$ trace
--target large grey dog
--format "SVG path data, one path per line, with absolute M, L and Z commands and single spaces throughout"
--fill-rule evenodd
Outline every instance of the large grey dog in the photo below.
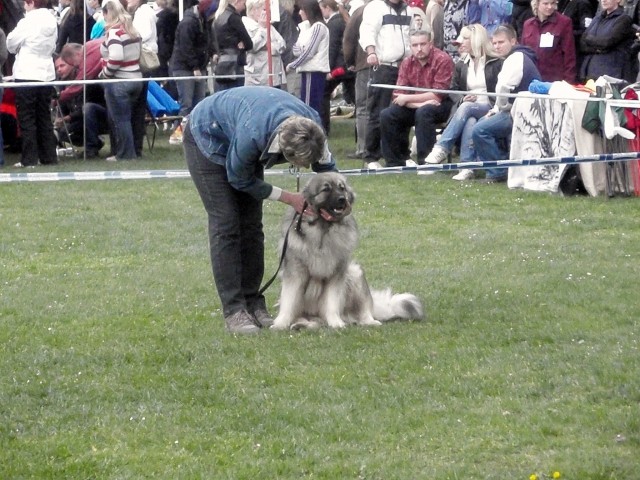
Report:
M 332 328 L 341 328 L 348 324 L 369 325 L 373 326 L 392 319 L 422 319 L 424 310 L 419 299 L 411 294 L 392 294 L 390 290 L 371 292 L 361 267 L 351 259 L 358 242 L 358 230 L 356 222 L 351 214 L 355 196 L 345 177 L 337 172 L 315 174 L 304 188 L 303 193 L 306 201 L 313 211 L 313 215 L 298 215 L 290 208 L 283 223 L 283 238 L 280 243 L 280 252 L 286 243 L 281 275 L 282 285 L 279 303 L 281 308 L 272 328 L 279 329 L 315 328 L 326 325 Z

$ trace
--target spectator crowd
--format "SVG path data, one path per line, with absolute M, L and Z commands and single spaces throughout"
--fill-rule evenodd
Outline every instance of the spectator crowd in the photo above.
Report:
M 24 17 L 14 25 L 1 24 L 6 31 L 0 30 L 0 60 L 4 77 L 29 85 L 15 89 L 15 107 L 22 157 L 16 168 L 57 163 L 56 146 L 66 142 L 84 146 L 86 157 L 117 161 L 142 157 L 147 107 L 148 78 L 159 78 L 162 88 L 181 105 L 177 117 L 184 119 L 207 94 L 244 85 L 265 86 L 289 91 L 318 112 L 325 132 L 330 133 L 331 100 L 339 87 L 346 102 L 355 106 L 357 149 L 348 157 L 362 159 L 369 168 L 445 162 L 456 149 L 462 162 L 508 158 L 508 144 L 512 123 L 509 97 L 499 95 L 525 91 L 532 80 L 582 84 L 606 75 L 634 83 L 638 75 L 638 0 L 498 0 L 382 0 L 280 0 L 278 11 L 268 12 L 265 0 L 183 0 L 181 15 L 175 0 L 52 0 L 24 0 Z M 54 80 L 88 80 L 98 78 L 120 80 L 86 85 L 73 83 L 56 90 L 49 84 Z M 172 126 L 171 143 L 182 143 L 182 126 L 177 119 Z M 488 170 L 486 181 L 505 181 L 505 170 Z M 414 130 L 416 161 L 411 160 L 410 132 Z M 453 178 L 467 181 L 475 176 L 467 169 Z M 104 152 L 103 135 L 109 135 L 111 152 Z M 450 90 L 460 94 L 426 92 L 419 89 Z M 371 84 L 386 84 L 394 88 L 376 88 Z M 0 167 L 5 162 L 0 148 Z

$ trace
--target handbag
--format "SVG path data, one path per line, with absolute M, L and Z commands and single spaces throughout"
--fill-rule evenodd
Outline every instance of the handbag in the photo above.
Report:
M 142 72 L 148 72 L 152 71 L 156 69 L 160 66 L 160 62 L 157 53 L 154 52 L 146 46 L 142 44 L 140 57 L 139 62 L 140 68 Z
M 237 74 L 238 60 L 238 53 L 228 51 L 224 51 L 219 57 L 217 64 L 215 65 L 214 72 L 216 76 L 234 76 Z M 235 77 L 230 79 L 216 79 L 219 81 L 235 81 Z

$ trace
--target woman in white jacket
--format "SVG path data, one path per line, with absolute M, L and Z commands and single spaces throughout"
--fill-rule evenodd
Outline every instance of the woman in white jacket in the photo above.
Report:
M 21 130 L 22 146 L 22 161 L 13 166 L 20 167 L 34 167 L 38 164 L 57 164 L 56 142 L 49 110 L 54 90 L 47 82 L 55 81 L 56 76 L 52 55 L 56 48 L 58 24 L 55 18 L 47 8 L 47 0 L 24 0 L 25 17 L 19 21 L 14 29 L 7 37 L 7 50 L 17 55 L 13 67 L 13 77 L 16 82 L 43 82 L 42 86 L 15 88 L 18 122 Z
M 266 17 L 265 0 L 247 0 L 246 9 L 248 15 L 242 18 L 243 23 L 253 42 L 253 48 L 247 52 L 246 63 L 244 67 L 245 77 L 245 86 L 268 85 L 279 88 L 287 82 L 281 55 L 286 50 L 286 44 L 283 38 L 273 26 L 270 27 L 272 63 L 272 81 L 269 85 L 269 71 L 268 62 Z
M 329 59 L 329 31 L 326 25 L 317 0 L 301 0 L 300 5 L 300 14 L 303 21 L 308 21 L 309 27 L 301 31 L 297 41 L 293 47 L 292 52 L 296 58 L 288 65 L 286 69 L 294 69 L 301 74 L 301 100 L 318 112 L 325 125 L 328 120 L 323 118 L 323 98 L 326 78 L 326 74 L 330 72 Z

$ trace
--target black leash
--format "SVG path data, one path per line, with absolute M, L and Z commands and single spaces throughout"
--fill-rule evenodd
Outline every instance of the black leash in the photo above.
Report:
M 291 229 L 297 219 L 296 229 L 299 234 L 301 232 L 301 228 L 303 213 L 298 213 L 296 212 L 287 230 L 283 243 L 279 264 L 275 273 L 259 291 L 259 295 L 262 295 L 271 285 L 275 280 L 282 266 L 285 256 L 288 245 L 288 240 Z M 303 212 L 305 211 L 308 205 L 306 200 L 303 205 Z

